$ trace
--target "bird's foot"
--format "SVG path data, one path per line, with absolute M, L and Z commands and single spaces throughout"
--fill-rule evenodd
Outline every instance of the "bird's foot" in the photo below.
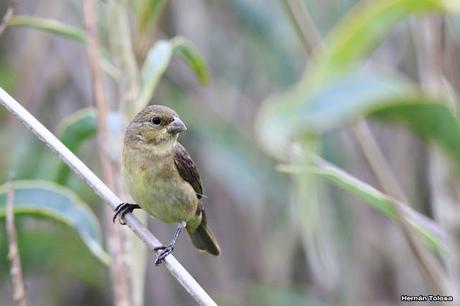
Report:
M 115 208 L 115 213 L 114 213 L 112 221 L 115 223 L 115 221 L 119 215 L 119 220 L 120 224 L 124 225 L 126 224 L 123 220 L 124 216 L 128 213 L 132 213 L 134 209 L 137 209 L 141 207 L 138 204 L 122 203 Z
M 174 244 L 168 244 L 170 245 L 158 247 L 154 248 L 154 251 L 160 251 L 155 261 L 155 265 L 157 266 L 163 262 L 167 256 L 173 252 L 174 248 Z

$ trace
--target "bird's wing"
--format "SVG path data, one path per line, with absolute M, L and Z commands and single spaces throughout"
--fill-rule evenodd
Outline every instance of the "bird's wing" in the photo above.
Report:
M 183 145 L 177 142 L 174 149 L 174 161 L 177 169 L 181 177 L 191 185 L 194 189 L 199 199 L 203 196 L 203 191 L 199 174 L 193 161 Z

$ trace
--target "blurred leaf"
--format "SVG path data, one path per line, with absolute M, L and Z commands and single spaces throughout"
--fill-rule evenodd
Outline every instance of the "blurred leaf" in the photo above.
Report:
M 57 134 L 59 139 L 63 142 L 64 145 L 68 147 L 71 151 L 76 152 L 86 140 L 92 137 L 96 134 L 97 130 L 96 112 L 94 108 L 91 107 L 82 109 L 63 119 L 59 125 Z
M 107 278 L 107 267 L 86 248 L 82 246 L 81 238 L 76 235 L 72 227 L 65 227 L 56 222 L 51 226 L 49 218 L 45 218 L 30 220 L 31 216 L 18 214 L 15 218 L 17 231 L 18 246 L 21 252 L 21 261 L 24 269 L 28 275 L 46 275 L 49 281 L 52 279 L 58 285 L 60 279 L 71 279 L 83 282 L 102 291 L 107 288 L 106 284 Z M 0 277 L 8 274 L 9 263 L 6 256 L 0 256 Z M 2 251 L 7 250 L 7 242 L 0 238 L 0 248 Z M 52 292 L 46 291 L 40 294 L 53 294 Z M 56 305 L 54 304 L 44 303 L 47 305 Z M 41 226 L 45 223 L 49 226 Z
M 171 43 L 167 41 L 161 40 L 156 43 L 149 51 L 141 72 L 142 78 L 142 86 L 140 96 L 138 100 L 138 105 L 137 110 L 143 109 L 148 103 L 153 96 L 155 90 L 161 77 L 165 71 L 169 64 L 172 54 L 172 47 Z
M 84 108 L 63 119 L 58 127 L 57 136 L 72 152 L 76 154 L 80 151 L 82 146 L 89 140 L 96 136 L 98 130 L 97 121 L 97 114 L 95 108 Z M 121 136 L 122 119 L 118 112 L 108 112 L 108 126 L 111 137 L 109 146 L 111 149 L 110 153 L 113 158 L 117 158 L 120 144 L 118 140 Z M 61 184 L 65 184 L 71 172 L 71 171 L 67 165 L 60 161 L 60 164 L 55 176 L 55 181 Z
M 177 37 L 169 41 L 160 40 L 149 51 L 141 72 L 142 76 L 142 84 L 140 96 L 137 102 L 137 109 L 140 110 L 145 107 L 153 96 L 159 81 L 169 64 L 173 53 L 176 52 L 183 57 L 186 62 L 196 74 L 201 83 L 206 83 L 207 79 L 207 68 L 203 59 L 191 42 L 184 38 L 180 37 Z
M 95 136 L 97 132 L 97 126 L 96 113 L 94 108 L 86 108 L 80 110 L 69 116 L 63 119 L 58 128 L 57 136 L 65 146 L 75 153 L 79 151 L 82 145 L 89 139 Z M 55 181 L 64 184 L 67 180 L 71 172 L 68 166 L 62 162 L 60 162 L 56 175 Z
M 432 141 L 440 146 L 457 164 L 460 171 L 460 127 L 458 119 L 442 101 L 432 98 L 422 96 L 418 89 L 413 84 L 406 80 L 379 72 L 371 74 L 361 73 L 347 75 L 324 87 L 296 108 L 285 108 L 284 105 L 273 104 L 266 109 L 268 116 L 263 122 L 264 126 L 261 136 L 268 141 L 267 145 L 274 145 L 274 140 L 285 141 L 306 134 L 312 134 L 322 133 L 346 123 L 360 116 L 372 115 L 381 120 L 387 120 L 398 121 L 406 125 L 415 133 L 423 139 Z
M 14 182 L 14 205 L 15 213 L 20 214 L 25 214 L 37 217 L 45 217 L 57 220 L 75 229 L 78 233 L 85 244 L 94 255 L 105 264 L 109 264 L 110 258 L 108 254 L 104 251 L 103 246 L 100 224 L 95 216 L 85 203 L 80 200 L 72 191 L 61 186 L 47 181 L 18 181 Z M 0 186 L 0 217 L 5 216 L 6 193 L 6 185 Z
M 84 31 L 76 27 L 68 25 L 52 19 L 40 18 L 31 16 L 23 15 L 14 15 L 10 20 L 8 24 L 11 26 L 26 26 L 31 27 L 49 32 L 54 33 L 67 38 L 80 42 L 85 43 L 86 39 Z
M 338 23 L 327 37 L 325 41 L 325 47 L 316 59 L 313 65 L 309 68 L 301 82 L 303 86 L 307 85 L 315 88 L 320 85 L 329 78 L 337 74 L 343 73 L 354 67 L 358 60 L 367 55 L 387 36 L 396 23 L 417 13 L 451 12 L 454 13 L 460 10 L 460 2 L 456 0 L 382 0 L 378 1 L 362 2 L 349 12 L 350 13 Z
M 53 19 L 40 18 L 31 16 L 23 15 L 14 15 L 10 20 L 8 24 L 10 26 L 23 26 L 30 27 L 41 30 L 60 35 L 60 36 L 82 43 L 86 43 L 86 36 L 84 30 L 73 26 L 68 25 Z M 103 51 L 99 58 L 101 67 L 105 72 L 115 79 L 119 77 L 120 74 L 119 69 L 112 64 L 109 58 L 109 54 Z
M 460 169 L 460 125 L 458 119 L 449 109 L 446 105 L 435 100 L 424 100 L 410 99 L 410 96 L 404 103 L 394 104 L 374 110 L 371 115 L 378 119 L 388 121 L 397 121 L 406 125 L 414 132 L 423 139 L 432 141 L 441 147 L 452 159 L 457 165 L 459 171 Z
M 264 135 L 265 139 L 276 139 L 281 136 L 284 141 L 305 135 L 324 132 L 343 124 L 359 116 L 372 114 L 377 118 L 385 120 L 397 120 L 405 124 L 423 138 L 432 140 L 438 144 L 460 164 L 460 126 L 457 119 L 446 105 L 433 99 L 421 96 L 416 87 L 409 82 L 400 78 L 379 73 L 367 74 L 359 73 L 347 75 L 324 87 L 313 95 L 306 99 L 304 103 L 295 107 L 287 108 L 280 104 L 270 104 L 269 117 L 263 122 L 266 126 L 263 134 L 267 130 L 275 135 Z M 386 215 L 394 218 L 394 211 L 388 198 L 372 187 L 350 176 L 338 169 L 332 168 L 312 170 L 316 174 L 325 177 L 342 187 L 353 192 L 371 204 Z M 438 250 L 444 247 L 432 233 L 433 227 L 427 229 L 426 222 L 420 223 L 420 218 L 416 220 L 411 218 L 410 223 L 429 246 Z M 415 213 L 409 213 L 412 218 Z M 269 145 L 276 145 L 272 141 Z
M 286 124 L 288 117 L 293 116 L 293 120 L 306 119 L 295 114 L 305 108 L 313 109 L 308 105 L 326 81 L 332 82 L 332 78 L 342 75 L 342 85 L 346 86 L 343 75 L 355 69 L 359 60 L 370 53 L 378 43 L 382 41 L 397 22 L 416 13 L 437 11 L 442 12 L 456 12 L 460 10 L 460 1 L 452 0 L 381 0 L 383 1 L 362 2 L 351 11 L 331 32 L 325 40 L 325 46 L 305 72 L 303 77 L 293 88 L 282 94 L 273 96 L 266 100 L 259 113 L 258 128 L 259 137 L 268 152 L 280 158 L 285 158 L 292 135 L 304 132 L 303 128 L 310 123 L 306 121 Z M 384 91 L 385 86 L 389 86 L 389 90 L 398 92 L 400 88 L 396 82 L 384 79 L 383 84 L 376 84 L 370 89 L 378 91 L 388 96 Z M 338 109 L 345 108 L 339 105 L 341 101 L 328 100 L 328 105 Z M 378 92 L 368 94 L 376 99 L 382 100 Z M 365 85 L 354 84 L 361 87 L 361 94 L 365 90 L 364 86 L 373 86 L 369 82 Z M 341 98 L 340 96 L 330 91 L 329 97 Z M 326 118 L 322 124 L 328 125 Z M 351 109 L 350 112 L 359 113 L 355 110 Z M 353 101 L 347 99 L 341 99 L 342 103 L 344 100 Z M 382 85 L 382 90 L 377 88 Z M 302 130 L 294 130 L 300 127 Z M 348 91 L 352 91 L 351 87 Z
M 137 12 L 139 27 L 141 30 L 145 30 L 150 25 L 156 22 L 159 15 L 166 4 L 168 0 L 141 0 L 137 2 Z
M 259 112 L 257 127 L 258 136 L 267 151 L 279 157 L 284 156 L 289 149 L 289 145 L 292 139 L 307 134 L 321 133 L 345 123 L 350 120 L 359 116 L 374 107 L 395 103 L 394 101 L 409 96 L 413 96 L 416 92 L 410 83 L 397 76 L 373 72 L 375 73 L 353 73 L 328 84 L 313 94 L 304 96 L 295 91 L 286 96 L 286 100 L 280 100 L 277 96 L 267 100 Z
M 173 46 L 173 51 L 182 57 L 184 60 L 195 73 L 200 83 L 203 85 L 207 84 L 208 80 L 208 70 L 205 61 L 203 57 L 197 49 L 192 42 L 185 38 L 180 36 L 172 39 L 171 42 Z
M 395 219 L 396 215 L 390 198 L 373 187 L 354 177 L 342 170 L 317 157 L 313 157 L 314 165 L 306 169 L 298 164 L 286 165 L 280 165 L 278 170 L 298 175 L 307 172 L 324 178 L 340 187 L 349 191 L 359 197 L 390 218 Z M 396 205 L 399 205 L 404 217 L 427 246 L 438 252 L 442 252 L 448 249 L 444 242 L 446 234 L 435 222 L 404 204 L 397 202 Z

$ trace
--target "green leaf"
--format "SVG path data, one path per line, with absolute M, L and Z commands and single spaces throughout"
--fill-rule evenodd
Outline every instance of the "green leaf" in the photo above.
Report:
M 14 15 L 10 20 L 8 24 L 10 26 L 23 26 L 30 27 L 41 30 L 60 35 L 60 36 L 82 43 L 86 44 L 86 36 L 83 30 L 77 27 L 71 26 L 63 23 L 56 20 L 43 18 L 39 18 L 31 16 L 23 15 Z M 119 77 L 120 73 L 117 67 L 112 64 L 109 58 L 109 54 L 106 52 L 102 52 L 102 55 L 100 55 L 100 63 L 101 67 L 107 74 L 116 79 Z
M 301 106 L 286 108 L 281 104 L 271 104 L 270 108 L 266 110 L 267 116 L 262 123 L 264 127 L 261 134 L 267 145 L 273 146 L 277 140 L 286 147 L 289 140 L 307 134 L 316 134 L 326 132 L 361 116 L 371 115 L 375 118 L 387 121 L 397 121 L 405 125 L 423 139 L 432 141 L 441 147 L 457 164 L 460 169 L 460 126 L 457 118 L 442 100 L 434 98 L 422 96 L 416 86 L 407 80 L 379 72 L 371 73 L 361 73 L 347 75 L 324 87 L 305 101 Z
M 139 110 L 144 108 L 152 97 L 160 79 L 163 74 L 168 66 L 171 59 L 172 53 L 172 45 L 167 41 L 161 40 L 156 43 L 149 51 L 141 72 L 142 82 L 141 92 L 138 101 L 137 100 L 138 105 L 137 109 Z
M 401 78 L 380 73 L 358 73 L 344 76 L 336 80 L 309 97 L 305 98 L 304 103 L 297 105 L 289 104 L 290 107 L 275 103 L 266 106 L 262 133 L 267 146 L 274 146 L 277 150 L 280 145 L 276 140 L 283 141 L 284 149 L 289 148 L 289 142 L 293 139 L 300 139 L 309 134 L 318 134 L 340 126 L 360 116 L 369 115 L 382 120 L 394 120 L 405 124 L 418 135 L 436 143 L 455 159 L 460 169 L 460 126 L 458 120 L 446 105 L 436 99 L 422 96 L 418 89 L 410 82 Z M 387 216 L 394 218 L 395 214 L 390 199 L 379 191 L 338 169 L 329 167 L 322 167 L 308 170 L 335 183 L 339 186 L 352 192 L 365 200 Z M 440 250 L 445 248 L 440 241 L 440 230 L 425 218 L 405 205 L 402 207 L 409 222 L 429 246 L 436 250 Z M 291 167 L 291 173 L 296 171 Z
M 84 143 L 89 139 L 95 136 L 97 132 L 97 122 L 95 108 L 86 108 L 80 110 L 69 116 L 63 119 L 58 128 L 57 136 L 63 143 L 67 147 L 74 153 L 78 152 Z M 61 184 L 65 184 L 71 172 L 68 166 L 60 161 L 55 180 Z
M 47 181 L 18 181 L 14 182 L 14 210 L 16 214 L 24 214 L 39 217 L 44 217 L 56 220 L 65 224 L 75 229 L 90 251 L 100 260 L 105 264 L 109 264 L 110 258 L 108 254 L 104 251 L 100 225 L 97 219 L 88 206 L 77 197 L 72 191 L 61 186 Z M 0 217 L 4 217 L 6 205 L 6 185 L 0 186 Z
M 204 59 L 192 42 L 187 39 L 183 37 L 176 37 L 170 41 L 172 43 L 174 52 L 181 56 L 184 60 L 195 73 L 198 78 L 199 82 L 203 85 L 207 84 L 208 80 L 208 72 L 206 64 Z
M 292 116 L 301 119 L 294 114 L 303 107 L 310 108 L 310 106 L 306 106 L 326 82 L 334 82 L 334 78 L 341 77 L 343 82 L 344 75 L 355 69 L 360 59 L 370 54 L 373 49 L 384 39 L 392 28 L 400 21 L 417 13 L 442 12 L 460 12 L 460 1 L 450 0 L 382 0 L 380 1 L 362 2 L 358 5 L 340 22 L 334 28 L 325 40 L 325 46 L 305 72 L 301 80 L 293 87 L 285 93 L 271 97 L 265 101 L 259 114 L 258 127 L 259 135 L 268 152 L 279 157 L 285 155 L 293 133 L 292 126 L 284 126 L 285 117 Z M 328 105 L 334 104 L 337 109 L 346 107 L 339 105 L 341 101 L 329 100 Z M 398 91 L 395 85 L 391 85 L 392 89 Z M 368 82 L 360 87 L 370 86 Z M 337 93 L 334 98 L 341 98 Z
M 354 67 L 357 62 L 365 56 L 369 55 L 375 48 L 387 35 L 398 22 L 418 13 L 429 13 L 456 12 L 460 11 L 460 2 L 456 0 L 381 0 L 379 1 L 362 2 L 358 5 L 344 18 L 337 24 L 325 40 L 325 47 L 308 70 L 301 81 L 302 85 L 307 85 L 314 88 L 333 76 L 343 73 Z
M 58 138 L 62 141 L 64 145 L 68 147 L 71 151 L 76 152 L 87 139 L 92 138 L 96 134 L 97 130 L 97 126 L 96 113 L 95 109 L 91 107 L 82 109 L 63 119 L 63 120 L 58 127 L 58 133 L 57 131 Z
M 52 19 L 40 18 L 24 15 L 15 15 L 9 21 L 8 25 L 13 26 L 26 26 L 31 27 L 49 32 L 54 33 L 59 35 L 82 43 L 86 43 L 86 37 L 84 31 L 76 27 L 68 25 Z
M 97 118 L 97 114 L 95 108 L 84 108 L 63 119 L 58 127 L 57 136 L 73 153 L 77 154 L 85 143 L 96 135 L 98 131 Z M 111 149 L 110 153 L 115 159 L 120 149 L 118 140 L 121 136 L 122 119 L 118 112 L 108 112 L 108 127 L 111 135 L 110 140 L 114 142 L 109 145 Z M 61 162 L 55 177 L 55 181 L 61 184 L 65 184 L 71 172 L 67 165 Z
M 397 217 L 390 198 L 373 187 L 352 176 L 344 171 L 332 165 L 318 157 L 314 157 L 314 165 L 308 168 L 297 165 L 280 165 L 278 170 L 297 175 L 307 172 L 319 176 L 340 187 L 351 192 L 373 206 L 376 209 L 385 215 L 393 219 Z M 448 249 L 445 243 L 446 234 L 434 221 L 412 209 L 407 205 L 396 202 L 402 212 L 403 216 L 412 227 L 426 245 L 437 252 L 443 252 Z
M 142 1 L 137 1 L 138 5 L 137 6 L 137 12 L 139 28 L 145 31 L 148 26 L 156 22 L 157 19 L 167 2 L 167 0 L 140 0 Z
M 291 141 L 297 137 L 301 137 L 306 134 L 315 134 L 325 132 L 365 113 L 373 108 L 395 103 L 399 100 L 413 96 L 417 93 L 412 84 L 398 76 L 386 74 L 379 72 L 369 73 L 359 72 L 347 75 L 330 83 L 314 93 L 307 95 L 294 91 L 290 92 L 283 101 L 277 97 L 267 100 L 259 112 L 257 123 L 259 137 L 266 150 L 276 156 L 283 156 L 289 148 Z
M 388 106 L 373 110 L 370 115 L 380 120 L 400 122 L 408 127 L 422 139 L 431 141 L 440 146 L 446 154 L 450 156 L 452 161 L 456 163 L 459 171 L 460 169 L 460 126 L 458 118 L 454 115 L 446 105 L 435 100 L 412 100 L 408 99 L 401 103 L 396 103 Z
M 191 42 L 181 37 L 177 37 L 169 41 L 160 40 L 149 51 L 141 72 L 142 80 L 141 92 L 136 107 L 139 110 L 143 109 L 148 103 L 153 96 L 160 79 L 168 66 L 174 53 L 176 53 L 181 56 L 196 74 L 199 80 L 203 84 L 207 82 L 207 68 L 203 59 Z

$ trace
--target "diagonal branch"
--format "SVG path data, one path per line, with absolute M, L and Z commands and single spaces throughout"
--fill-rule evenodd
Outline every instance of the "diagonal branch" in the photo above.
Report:
M 97 176 L 43 125 L 24 108 L 12 97 L 0 87 L 0 102 L 8 111 L 17 116 L 20 121 L 36 134 L 38 138 L 42 141 L 62 160 L 92 188 L 99 196 L 113 208 L 122 202 Z M 201 305 L 217 305 L 206 292 L 186 270 L 172 255 L 166 256 L 165 265 L 170 272 L 196 301 Z M 130 229 L 152 250 L 156 247 L 162 246 L 161 242 L 132 214 L 130 213 L 125 216 L 125 220 Z

